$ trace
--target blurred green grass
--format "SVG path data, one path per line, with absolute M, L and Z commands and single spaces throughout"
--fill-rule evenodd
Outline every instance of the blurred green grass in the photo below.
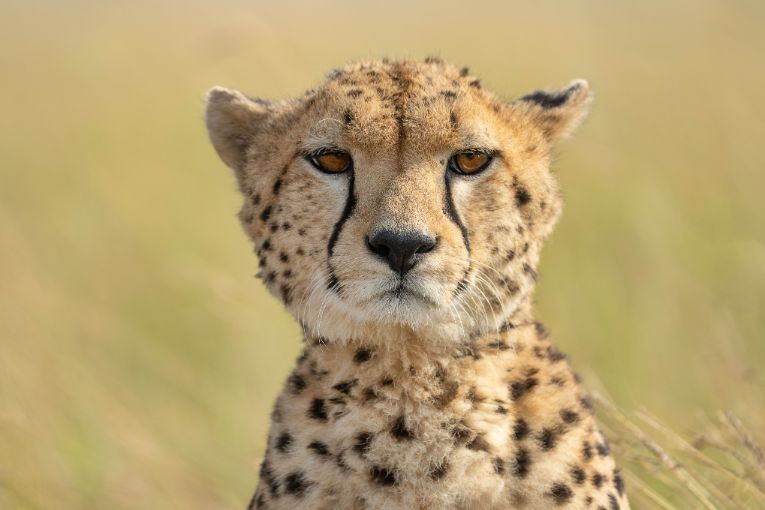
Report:
M 364 56 L 420 57 L 435 53 L 471 69 L 506 97 L 581 77 L 589 79 L 597 95 L 592 116 L 555 162 L 568 201 L 563 220 L 545 251 L 538 300 L 540 315 L 590 384 L 601 384 L 623 410 L 645 406 L 682 434 L 695 432 L 717 408 L 733 409 L 762 441 L 765 410 L 765 210 L 762 197 L 765 180 L 765 65 L 765 5 L 752 1 L 650 2 L 420 2 L 412 6 L 397 0 L 383 8 L 347 1 L 268 4 L 228 0 L 221 2 L 124 2 L 7 0 L 0 5 L 0 90 L 3 100 L 0 128 L 0 508 L 242 508 L 253 488 L 272 401 L 299 348 L 299 329 L 253 278 L 257 262 L 235 219 L 238 203 L 234 182 L 208 145 L 202 121 L 203 91 L 217 83 L 269 98 L 286 98 L 314 85 L 330 68 Z M 673 498 L 658 482 L 654 490 Z

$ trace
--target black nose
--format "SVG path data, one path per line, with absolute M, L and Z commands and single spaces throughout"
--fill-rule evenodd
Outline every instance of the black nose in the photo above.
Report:
M 411 269 L 419 260 L 421 254 L 431 251 L 437 245 L 437 240 L 434 236 L 421 232 L 400 232 L 389 230 L 379 230 L 367 238 L 367 242 L 371 251 L 386 259 L 390 268 L 394 271 L 402 275 Z

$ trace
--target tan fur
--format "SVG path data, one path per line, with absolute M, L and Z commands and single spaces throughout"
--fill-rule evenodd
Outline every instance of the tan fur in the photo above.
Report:
M 592 416 L 588 398 L 562 354 L 554 348 L 533 316 L 530 303 L 541 247 L 558 218 L 562 203 L 557 184 L 549 169 L 550 150 L 557 141 L 570 133 L 585 115 L 590 96 L 586 81 L 577 81 L 557 92 L 538 92 L 506 103 L 484 89 L 476 78 L 435 58 L 420 62 L 366 61 L 332 72 L 320 87 L 295 100 L 273 104 L 218 87 L 209 92 L 207 118 L 211 141 L 223 160 L 233 169 L 245 199 L 239 216 L 260 257 L 260 277 L 304 327 L 305 349 L 276 404 L 266 454 L 252 508 L 281 509 L 456 509 L 629 508 L 619 475 Z M 367 236 L 381 229 L 428 233 L 438 240 L 405 277 L 395 273 L 367 247 Z M 493 150 L 498 155 L 483 173 L 470 177 L 449 173 L 448 160 L 455 152 L 467 149 Z M 354 169 L 335 176 L 313 168 L 304 155 L 329 146 L 350 152 Z

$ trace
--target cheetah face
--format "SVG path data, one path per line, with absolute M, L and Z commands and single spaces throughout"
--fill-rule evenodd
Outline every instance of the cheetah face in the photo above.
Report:
M 507 103 L 485 90 L 475 78 L 440 61 L 428 60 L 423 63 L 382 61 L 357 64 L 332 73 L 320 87 L 291 102 L 273 103 L 251 99 L 238 92 L 215 87 L 209 94 L 207 121 L 211 139 L 223 161 L 233 168 L 245 200 L 239 217 L 254 242 L 260 263 L 259 275 L 311 334 L 334 340 L 349 340 L 378 330 L 381 339 L 391 340 L 396 332 L 450 342 L 502 326 L 533 289 L 541 245 L 557 219 L 562 204 L 557 185 L 548 168 L 551 146 L 581 121 L 589 99 L 588 85 L 580 80 L 556 92 L 536 92 Z

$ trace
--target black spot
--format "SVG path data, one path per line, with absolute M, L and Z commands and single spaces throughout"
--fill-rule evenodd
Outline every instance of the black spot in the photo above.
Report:
M 463 424 L 457 424 L 451 431 L 451 435 L 453 439 L 456 444 L 460 444 L 465 442 L 469 439 L 472 434 L 471 430 Z
M 261 199 L 260 195 L 256 193 L 256 194 L 253 195 L 251 201 L 253 205 L 259 205 Z
M 379 396 L 379 394 L 375 388 L 371 387 L 366 387 L 362 392 L 362 397 L 366 403 L 372 400 L 376 400 Z
M 264 222 L 266 222 L 270 219 L 272 211 L 272 207 L 271 206 L 267 206 L 261 213 L 260 215 L 260 219 Z
M 556 348 L 555 347 L 549 346 L 547 350 L 547 356 L 550 362 L 555 363 L 566 359 L 566 355 Z
M 445 90 L 440 92 L 440 93 L 444 98 L 449 99 L 454 99 L 457 97 L 457 93 L 454 91 L 449 90 Z
M 583 444 L 582 451 L 585 460 L 589 460 L 591 459 L 593 455 L 592 448 L 589 442 L 585 441 Z
M 516 453 L 515 457 L 513 461 L 512 471 L 515 476 L 519 478 L 524 478 L 528 473 L 531 462 L 529 453 L 526 448 L 520 448 Z
M 289 494 L 291 494 L 297 497 L 302 497 L 305 493 L 313 484 L 313 482 L 309 481 L 302 472 L 294 472 L 287 475 L 284 480 L 285 486 L 285 491 Z
M 608 497 L 609 502 L 610 510 L 620 510 L 620 506 L 618 502 L 616 497 L 612 494 L 609 494 Z
M 471 442 L 466 445 L 469 450 L 489 452 L 489 445 L 482 435 L 477 435 Z
M 288 385 L 290 390 L 293 394 L 297 394 L 301 392 L 306 387 L 306 383 L 304 378 L 300 374 L 294 373 L 288 378 Z
M 570 88 L 560 93 L 550 93 L 542 91 L 536 91 L 519 99 L 522 101 L 532 102 L 546 109 L 555 108 L 564 104 L 568 99 L 570 94 L 575 88 Z
M 276 178 L 278 179 L 274 182 L 273 189 L 273 194 L 277 195 L 280 191 L 282 184 L 282 179 L 280 178 Z
M 389 386 L 393 385 L 393 379 L 390 377 L 386 377 L 382 379 L 380 383 L 383 386 Z
M 473 80 L 472 80 L 467 84 L 471 87 L 473 87 L 479 89 L 481 88 L 481 83 L 479 80 L 475 79 Z
M 434 404 L 438 409 L 442 409 L 455 399 L 458 393 L 459 385 L 455 380 L 447 380 L 442 383 L 442 391 L 433 397 Z
M 433 480 L 439 480 L 444 477 L 447 472 L 449 468 L 449 464 L 447 460 L 445 460 L 441 463 L 436 465 L 431 466 L 429 473 L 429 477 Z
M 413 435 L 411 431 L 406 427 L 405 419 L 403 415 L 397 418 L 394 423 L 391 429 L 391 433 L 396 439 L 403 440 L 407 440 L 412 439 Z
M 374 435 L 370 432 L 362 432 L 357 434 L 353 448 L 353 450 L 360 454 L 365 454 L 369 451 Z
M 269 464 L 264 460 L 260 468 L 260 479 L 264 480 L 266 483 L 273 498 L 279 496 L 280 485 L 278 481 L 274 476 Z
M 459 357 L 471 357 L 476 360 L 483 358 L 480 352 L 475 346 L 469 345 L 460 345 L 458 348 Z
M 312 450 L 318 455 L 322 457 L 327 457 L 331 455 L 328 447 L 325 443 L 318 441 L 313 441 L 306 447 Z
M 524 272 L 532 278 L 532 280 L 537 280 L 538 278 L 538 274 L 528 263 L 524 263 L 522 268 Z
M 332 387 L 341 393 L 348 395 L 352 389 L 358 383 L 358 379 L 351 379 L 353 380 L 344 381 L 337 384 Z
M 326 421 L 328 418 L 326 410 L 326 405 L 324 399 L 316 398 L 311 402 L 307 415 L 311 418 L 322 421 Z
M 256 491 L 248 506 L 248 510 L 253 510 L 257 508 L 263 508 L 266 503 L 265 495 Z
M 504 406 L 500 405 L 499 404 L 495 410 L 495 413 L 500 414 L 507 414 L 508 411 L 507 410 Z
M 529 427 L 527 423 L 524 419 L 520 418 L 516 422 L 514 426 L 513 433 L 513 438 L 517 441 L 523 440 L 528 435 L 530 431 Z
M 356 98 L 363 94 L 363 91 L 360 89 L 353 89 L 349 91 L 348 90 L 347 96 L 352 98 Z
M 614 486 L 621 497 L 624 493 L 624 481 L 619 471 L 615 469 L 613 476 L 613 480 Z
M 544 339 L 548 338 L 549 334 L 543 323 L 537 321 L 534 324 L 535 329 L 537 334 L 537 338 Z
M 570 424 L 577 422 L 579 419 L 579 415 L 575 412 L 569 409 L 564 409 L 560 411 L 560 415 L 562 419 L 565 423 Z
M 344 113 L 343 117 L 344 123 L 345 125 L 349 125 L 353 122 L 354 118 L 353 114 L 350 110 L 346 110 Z
M 580 398 L 580 404 L 581 402 L 583 408 L 589 411 L 592 411 L 594 406 L 593 405 L 593 401 L 591 396 L 587 395 L 584 396 Z
M 271 244 L 270 239 L 266 239 L 261 245 L 261 250 L 265 251 L 269 251 L 271 248 Z
M 599 488 L 602 486 L 604 479 L 603 475 L 601 475 L 601 474 L 597 472 L 593 474 L 592 479 L 592 483 L 595 488 Z
M 596 446 L 598 454 L 602 457 L 608 456 L 610 452 L 610 448 L 607 442 L 605 440 L 602 442 L 597 444 L 597 446 Z
M 373 482 L 375 482 L 383 486 L 394 486 L 397 482 L 397 478 L 395 472 L 387 468 L 382 467 L 378 466 L 373 466 L 370 471 L 370 476 Z
M 522 381 L 515 381 L 510 384 L 511 398 L 514 400 L 518 400 L 535 387 L 538 383 L 537 379 L 533 377 L 529 377 Z
M 486 345 L 490 348 L 502 351 L 508 350 L 511 347 L 505 342 L 500 340 L 497 340 Z
M 459 75 L 462 77 L 464 77 L 468 75 L 469 73 L 469 69 L 468 67 L 464 67 L 460 69 Z
M 372 352 L 368 349 L 363 348 L 356 351 L 352 360 L 356 363 L 362 363 L 370 360 L 372 356 Z
M 575 484 L 578 485 L 582 485 L 586 479 L 586 475 L 583 469 L 578 466 L 576 466 L 571 469 L 571 474 Z
M 293 443 L 293 438 L 291 434 L 287 432 L 284 432 L 278 436 L 275 446 L 277 450 L 283 453 L 287 453 L 290 450 Z
M 288 254 L 284 252 L 280 252 L 279 257 L 280 260 L 285 263 L 288 262 L 289 258 Z
M 541 448 L 546 451 L 550 450 L 556 446 L 557 440 L 557 433 L 549 428 L 543 429 L 538 438 L 539 442 Z
M 335 463 L 340 469 L 344 471 L 348 471 L 351 469 L 347 464 L 344 457 L 345 451 L 340 451 L 337 455 L 335 459 Z
M 282 300 L 286 303 L 284 304 L 290 305 L 292 300 L 292 295 L 291 297 L 292 289 L 288 285 L 284 284 L 283 284 L 281 285 L 280 286 L 280 293 Z
M 531 196 L 528 191 L 525 187 L 519 186 L 515 192 L 515 200 L 516 204 L 520 207 L 527 205 L 531 200 Z
M 560 483 L 555 483 L 552 487 L 548 495 L 552 497 L 557 505 L 562 505 L 564 504 L 573 497 L 573 491 L 566 484 Z
M 327 283 L 327 289 L 334 292 L 335 291 L 339 292 L 340 288 L 339 280 L 338 280 L 334 270 L 330 269 L 330 272 L 328 276 Z
M 496 457 L 492 459 L 492 464 L 495 472 L 499 475 L 503 475 L 505 471 L 504 460 L 498 457 Z

